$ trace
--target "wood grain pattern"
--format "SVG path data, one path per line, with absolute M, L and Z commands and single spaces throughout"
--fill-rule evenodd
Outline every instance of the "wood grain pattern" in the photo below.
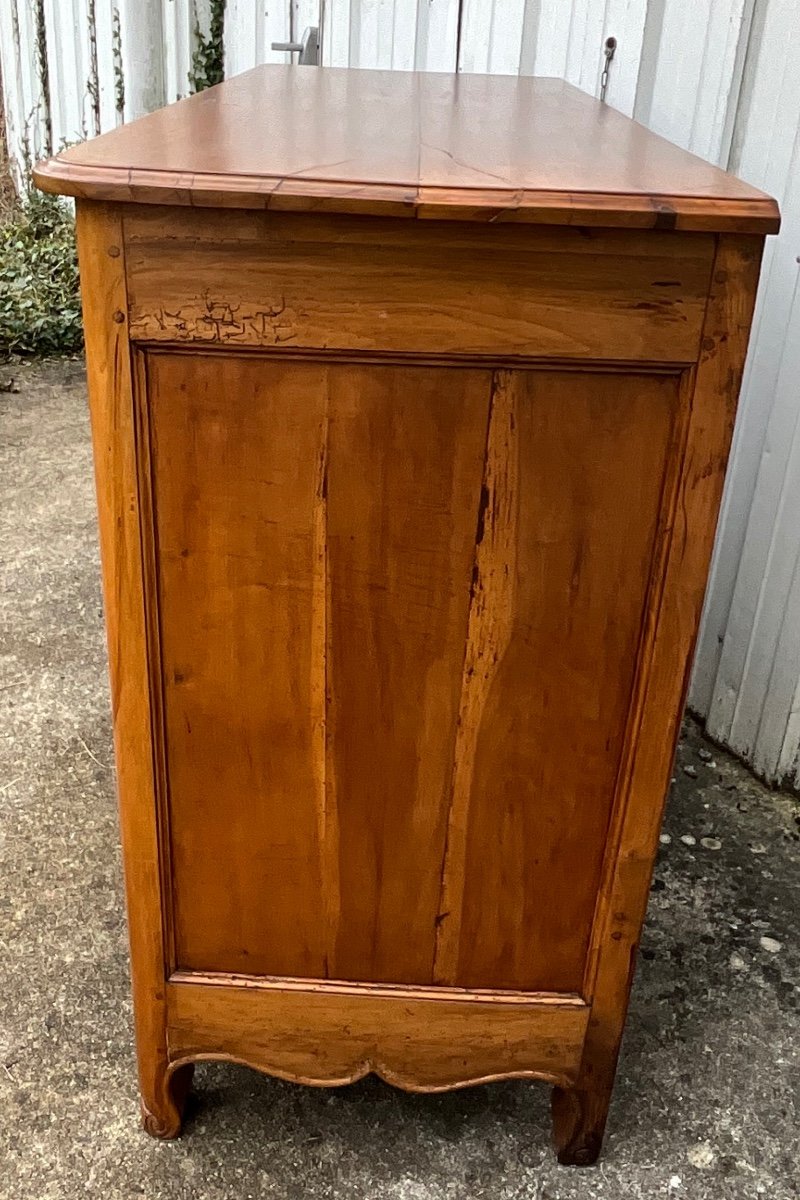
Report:
M 434 950 L 435 918 L 454 745 L 490 388 L 489 372 L 463 369 L 331 368 L 332 412 L 328 483 L 328 544 L 330 589 L 329 740 L 339 813 L 341 903 L 340 926 L 332 973 L 337 978 L 430 983 Z
M 146 1129 L 158 1137 L 172 1134 L 180 1127 L 182 1100 L 188 1085 L 187 1072 L 167 1080 L 164 915 L 168 906 L 161 889 L 163 831 L 159 829 L 155 791 L 150 684 L 144 598 L 131 372 L 127 331 L 122 225 L 119 211 L 103 204 L 77 205 L 77 231 L 84 305 L 84 324 L 100 540 L 120 818 L 124 864 L 141 1106 Z
M 514 599 L 504 618 L 505 636 L 482 700 L 482 712 L 464 774 L 462 900 L 460 906 L 446 905 L 441 921 L 459 926 L 456 980 L 461 985 L 576 991 L 580 989 L 640 638 L 678 388 L 674 378 L 519 371 L 514 379 L 513 446 L 505 448 L 503 471 L 516 481 L 515 514 Z M 490 493 L 485 528 L 504 521 L 503 509 L 494 510 Z M 505 611 L 494 597 L 493 612 Z M 494 570 L 505 568 L 502 555 Z
M 91 198 L 191 206 L 285 208 L 492 221 L 544 221 L 549 224 L 608 224 L 646 227 L 774 232 L 778 225 L 777 205 L 767 196 L 671 144 L 560 79 L 331 69 L 306 73 L 289 67 L 264 66 L 62 153 L 36 168 L 35 181 L 44 189 Z M 269 138 L 253 138 L 247 112 L 269 121 Z
M 319 606 L 319 462 L 325 446 L 326 372 L 322 365 L 298 368 L 274 362 L 268 369 L 254 360 L 157 355 L 148 358 L 146 406 L 150 412 L 154 537 L 158 550 L 158 609 L 160 621 L 175 927 L 175 960 L 179 965 L 325 976 L 325 924 L 319 917 L 322 866 L 318 833 L 326 812 L 320 772 L 320 691 L 324 692 L 325 655 L 320 655 Z
M 323 974 L 330 974 L 331 958 L 338 934 L 341 898 L 339 823 L 335 773 L 329 738 L 328 717 L 331 650 L 331 601 L 328 534 L 329 451 L 331 410 L 330 389 L 327 378 L 315 474 L 312 540 L 312 562 L 311 629 L 310 634 L 312 767 L 317 818 L 316 836 L 319 856 L 322 941 L 324 948 Z
M 489 391 L 487 372 L 285 364 L 246 357 L 149 355 L 146 395 L 139 400 L 150 412 L 153 505 L 168 768 L 176 964 L 189 968 L 346 978 L 430 982 L 436 894 L 451 764 Z M 423 853 L 431 859 L 422 884 L 407 862 Z
M 713 535 L 758 273 L 762 240 L 754 236 L 515 228 L 318 214 L 217 213 L 84 202 L 78 217 L 144 1125 L 157 1136 L 175 1136 L 195 1058 L 231 1059 L 296 1080 L 332 1086 L 374 1071 L 405 1089 L 437 1090 L 508 1075 L 553 1082 L 553 1128 L 561 1161 L 587 1164 L 600 1150 Z M 704 229 L 735 226 L 754 199 L 713 179 L 710 197 L 686 197 L 673 225 L 692 209 Z M 448 217 L 468 212 L 467 160 L 429 170 L 428 188 L 460 192 Z M 643 215 L 643 193 L 622 194 L 613 215 Z M 183 327 L 183 304 L 200 295 L 208 313 Z M 246 300 L 267 315 L 256 329 L 234 307 Z M 468 149 L 476 140 L 458 119 L 451 145 Z M 528 215 L 548 213 L 543 190 Z
M 446 838 L 442 862 L 440 897 L 437 911 L 433 982 L 451 983 L 458 979 L 458 962 L 464 892 L 469 809 L 475 761 L 484 711 L 494 677 L 512 636 L 517 569 L 519 463 L 517 393 L 520 375 L 502 370 L 493 378 L 489 407 L 488 424 L 470 596 Z
M 491 229 L 477 245 L 452 225 L 414 225 L 371 219 L 314 220 L 303 216 L 188 213 L 177 228 L 161 210 L 136 209 L 126 217 L 127 265 L 132 338 L 150 342 L 227 344 L 233 346 L 374 350 L 445 354 L 496 354 L 691 363 L 697 356 L 714 246 L 712 236 L 534 231 Z
M 593 1004 L 576 1095 L 554 1095 L 554 1134 L 560 1162 L 583 1163 L 595 1160 L 602 1142 L 666 795 L 668 790 L 701 611 L 755 299 L 762 252 L 760 239 L 731 236 L 719 239 L 704 333 L 702 355 L 696 371 L 688 377 L 683 401 L 687 418 L 681 469 L 674 492 L 673 520 L 663 562 L 659 564 L 634 704 L 626 737 L 626 757 L 608 845 L 605 876 L 601 888 L 583 992 Z
M 503 1077 L 539 1078 L 566 1085 L 574 1078 L 589 1014 L 588 1006 L 572 998 L 518 997 L 511 1003 L 488 994 L 478 995 L 434 990 L 316 987 L 307 983 L 288 988 L 279 981 L 255 981 L 249 986 L 209 979 L 198 983 L 185 976 L 167 984 L 169 1056 L 177 1066 L 201 1058 L 221 1058 L 242 1062 L 283 1078 L 319 1086 L 336 1086 L 355 1081 L 372 1072 L 396 1086 L 412 1091 L 433 1092 Z
M 149 410 L 152 528 L 158 608 L 165 729 L 165 822 L 170 828 L 176 964 L 189 969 L 567 992 L 580 989 L 646 596 L 677 394 L 677 377 L 301 363 L 208 353 L 202 356 L 150 353 L 139 407 Z M 578 718 L 583 736 L 575 746 L 570 721 Z

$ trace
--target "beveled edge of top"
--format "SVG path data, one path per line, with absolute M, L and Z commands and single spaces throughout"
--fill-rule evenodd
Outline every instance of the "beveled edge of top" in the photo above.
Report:
M 159 205 L 374 215 L 419 219 L 588 226 L 619 228 L 772 234 L 781 227 L 777 201 L 735 179 L 740 195 L 693 195 L 684 191 L 559 190 L 544 186 L 520 188 L 386 180 L 314 178 L 311 167 L 295 174 L 204 172 L 81 161 L 82 143 L 34 166 L 33 181 L 42 191 L 91 200 Z M 184 106 L 224 90 L 231 80 L 178 103 Z M 262 67 L 237 78 L 241 80 L 260 71 L 295 71 L 303 68 Z M 102 142 L 138 124 L 134 122 L 91 141 Z M 646 135 L 676 150 L 656 134 Z M 559 80 L 564 89 L 574 93 L 578 90 Z M 588 105 L 599 103 L 580 93 Z M 358 72 L 363 76 L 393 73 Z M 140 120 L 158 119 L 158 112 Z

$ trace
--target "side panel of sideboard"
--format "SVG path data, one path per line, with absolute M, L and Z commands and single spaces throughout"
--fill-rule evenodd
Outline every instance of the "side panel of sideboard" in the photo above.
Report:
M 556 1095 L 556 1127 L 563 1160 L 587 1159 L 601 1136 L 674 747 L 690 653 L 696 631 L 757 278 L 760 238 L 718 238 L 709 303 L 706 296 L 715 239 L 704 235 L 599 235 L 587 252 L 580 231 L 489 231 L 533 238 L 539 257 L 524 258 L 527 270 L 498 302 L 480 297 L 476 263 L 453 272 L 454 244 L 436 261 L 442 309 L 432 293 L 413 294 L 401 278 L 395 320 L 376 304 L 388 272 L 369 273 L 362 253 L 356 300 L 349 307 L 311 308 L 303 296 L 326 293 L 314 263 L 291 282 L 291 253 L 281 249 L 270 269 L 280 288 L 260 310 L 250 282 L 235 303 L 195 288 L 192 280 L 216 279 L 233 252 L 230 234 L 213 228 L 213 214 L 182 213 L 172 236 L 162 225 L 152 241 L 167 270 L 149 276 L 138 231 L 166 218 L 164 210 L 125 209 L 126 236 L 116 207 L 81 202 L 78 217 L 107 613 L 142 1097 L 151 1132 L 176 1133 L 186 1064 L 192 1057 L 221 1056 L 281 1072 L 258 1038 L 247 1043 L 238 1027 L 243 981 L 212 977 L 215 1029 L 191 1041 L 192 997 L 175 989 L 197 987 L 184 975 L 170 982 L 170 834 L 157 795 L 164 782 L 162 699 L 152 669 L 160 630 L 152 618 L 156 582 L 143 533 L 153 521 L 140 485 L 144 427 L 135 425 L 127 321 L 142 345 L 194 349 L 202 343 L 280 351 L 291 312 L 290 344 L 298 355 L 325 353 L 333 361 L 375 352 L 399 360 L 409 352 L 442 366 L 442 358 L 476 371 L 550 366 L 672 377 L 681 376 L 682 418 L 671 441 L 674 469 L 665 481 L 661 522 L 641 636 L 592 936 L 581 991 L 592 1009 L 579 1063 L 573 1024 L 563 1037 L 561 1068 L 543 1069 L 549 1018 L 546 1002 L 525 1062 L 499 1064 L 499 1073 L 537 1074 L 569 1085 Z M 615 263 L 626 244 L 633 251 L 622 270 L 610 266 L 598 306 L 565 287 L 564 280 L 588 278 L 576 258 L 582 251 Z M 343 242 L 359 242 L 370 221 L 311 228 L 316 218 L 290 218 L 293 242 L 323 241 L 339 228 Z M 391 1070 L 405 1086 L 416 1086 L 411 1051 L 407 1064 L 397 1061 Z M 263 216 L 235 214 L 252 224 L 247 259 L 255 253 Z M 362 321 L 365 309 L 389 331 L 376 337 Z M 485 1073 L 465 1062 L 462 1083 Z M 631 261 L 649 258 L 647 272 L 637 274 Z M 361 1032 L 374 1047 L 372 1016 Z M 435 313 L 429 330 L 419 318 L 422 311 Z M 201 249 L 217 273 L 200 267 Z M 343 261 L 338 250 L 322 273 Z M 588 303 L 590 319 L 574 332 Z M 304 286 L 304 294 L 286 294 L 289 286 Z M 314 988 L 300 980 L 300 995 Z M 180 267 L 167 268 L 173 252 Z M 508 255 L 500 267 L 514 270 Z M 129 255 L 127 292 L 124 254 Z

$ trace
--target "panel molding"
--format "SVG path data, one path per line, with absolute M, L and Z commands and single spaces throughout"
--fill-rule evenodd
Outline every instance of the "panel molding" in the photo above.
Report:
M 686 465 L 686 455 L 691 425 L 691 399 L 696 385 L 696 365 L 681 374 L 677 416 L 672 432 L 672 442 L 667 455 L 668 469 L 663 480 L 657 532 L 653 547 L 648 590 L 644 607 L 636 665 L 625 724 L 625 731 L 605 844 L 601 879 L 586 961 L 582 995 L 591 1001 L 594 994 L 601 956 L 605 948 L 609 922 L 623 927 L 628 917 L 621 911 L 610 916 L 608 908 L 625 828 L 632 774 L 644 715 L 644 705 L 651 679 L 661 609 L 667 584 L 667 567 L 678 506 L 681 500 L 680 487 Z M 611 939 L 619 940 L 620 929 L 613 928 Z
M 552 356 L 455 353 L 428 354 L 411 350 L 333 350 L 277 345 L 251 346 L 209 342 L 192 343 L 142 339 L 132 343 L 132 353 L 146 357 L 161 355 L 192 357 L 223 354 L 227 358 L 261 358 L 271 360 L 334 364 L 359 364 L 379 366 L 410 366 L 451 368 L 455 370 L 473 367 L 490 371 L 513 370 L 559 372 L 680 376 L 694 365 L 693 361 L 649 360 L 598 358 L 577 359 Z
M 331 979 L 321 980 L 301 977 L 258 975 L 224 972 L 176 970 L 169 975 L 168 983 L 215 987 L 220 986 L 265 991 L 296 992 L 338 996 L 381 997 L 447 1002 L 541 1005 L 584 1009 L 590 1006 L 580 993 L 466 988 L 437 984 L 428 986 Z
M 762 245 L 760 238 L 720 237 L 703 334 L 703 352 L 695 370 L 687 375 L 686 386 L 693 385 L 684 405 L 688 420 L 688 434 L 681 457 L 674 519 L 664 539 L 661 594 L 650 615 L 656 626 L 647 669 L 637 693 L 633 718 L 637 731 L 621 776 L 613 863 L 599 896 L 591 958 L 583 993 L 591 997 L 592 1009 L 578 1087 L 599 1106 L 605 1086 L 610 1093 L 633 976 L 636 952 L 645 915 L 653 866 L 689 679 L 691 660 L 703 599 L 759 273 Z
M 166 746 L 165 706 L 158 581 L 159 575 L 150 418 L 148 398 L 147 355 L 134 345 L 130 345 L 133 418 L 133 447 L 138 497 L 139 530 L 142 566 L 145 645 L 150 721 L 150 744 L 152 753 L 156 827 L 158 843 L 158 866 L 162 898 L 161 913 L 166 974 L 175 969 L 176 961 L 169 795 L 169 777 Z
M 131 345 L 133 376 L 134 443 L 139 497 L 139 521 L 143 563 L 146 640 L 150 686 L 151 732 L 161 888 L 166 901 L 162 913 L 166 974 L 180 980 L 189 975 L 179 970 L 176 943 L 163 661 L 161 651 L 160 594 L 151 435 L 147 386 L 147 362 L 153 356 L 223 357 L 230 359 L 297 360 L 320 365 L 363 361 L 373 366 L 450 366 L 457 371 L 473 365 L 494 371 L 484 470 L 483 520 L 492 536 L 483 552 L 484 574 L 500 576 L 486 555 L 504 558 L 512 551 L 513 531 L 486 519 L 496 487 L 501 455 L 498 437 L 513 436 L 515 399 L 509 376 L 521 370 L 545 373 L 555 370 L 641 376 L 651 375 L 678 378 L 684 388 L 693 377 L 694 368 L 679 368 L 673 363 L 596 363 L 543 359 L 503 360 L 496 356 L 453 355 L 432 357 L 410 353 L 362 352 L 329 352 L 282 347 L 233 348 L 223 345 L 190 346 L 140 342 Z M 319 829 L 330 829 L 330 814 L 325 784 L 330 770 L 329 749 L 326 744 L 329 641 L 329 581 L 327 577 L 327 438 L 323 437 L 317 465 L 312 637 L 322 657 L 313 720 L 315 741 L 322 741 L 313 766 L 320 786 L 318 812 Z M 682 441 L 679 454 L 669 453 L 669 477 L 663 481 L 647 592 L 624 742 L 629 751 L 635 740 L 634 713 L 637 697 L 646 687 L 668 535 L 674 520 L 678 486 L 688 425 L 688 404 L 680 404 L 680 430 L 673 425 L 672 437 Z M 458 770 L 456 766 L 450 807 L 433 969 L 436 990 L 446 987 L 459 953 L 459 898 L 453 891 L 453 863 L 463 859 L 467 807 L 459 803 Z M 624 751 L 610 812 L 609 837 L 605 845 L 602 873 L 605 890 L 616 859 L 614 832 L 623 818 Z M 323 878 L 323 921 L 331 934 L 337 925 L 334 851 L 329 844 L 321 866 Z M 600 950 L 601 905 L 599 900 L 591 928 L 582 995 L 591 998 L 596 957 Z M 465 659 L 459 732 L 462 743 L 469 733 L 465 713 L 476 686 L 476 666 Z M 474 623 L 486 608 L 486 599 L 472 597 L 465 654 L 476 634 Z M 513 518 L 515 485 L 508 479 L 509 494 L 495 496 L 497 512 Z M 500 657 L 497 644 L 487 660 L 488 667 Z M 211 972 L 209 979 L 221 979 L 224 973 Z M 224 975 L 227 981 L 248 978 Z M 410 984 L 382 985 L 404 989 Z M 445 921 L 452 910 L 455 920 Z M 252 976 L 266 982 L 268 976 Z M 503 410 L 498 416 L 498 399 Z

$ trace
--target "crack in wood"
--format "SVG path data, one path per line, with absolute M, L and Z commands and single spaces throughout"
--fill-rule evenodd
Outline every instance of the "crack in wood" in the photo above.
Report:
M 518 448 L 515 373 L 501 369 L 494 374 L 489 410 L 484 470 L 476 523 L 475 554 L 471 582 L 468 624 L 454 756 L 448 824 L 443 858 L 439 908 L 436 925 L 433 977 L 435 983 L 453 983 L 457 970 L 463 900 L 469 810 L 480 731 L 485 706 L 499 664 L 510 643 L 513 623 L 518 499 Z
M 297 336 L 297 326 L 305 314 L 287 305 L 284 295 L 278 302 L 250 311 L 242 311 L 242 304 L 215 298 L 207 292 L 190 303 L 175 310 L 159 307 L 152 310 L 132 313 L 130 324 L 132 337 L 144 339 L 166 333 L 172 334 L 178 341 L 198 341 L 223 344 L 242 343 L 272 346 L 292 342 Z

